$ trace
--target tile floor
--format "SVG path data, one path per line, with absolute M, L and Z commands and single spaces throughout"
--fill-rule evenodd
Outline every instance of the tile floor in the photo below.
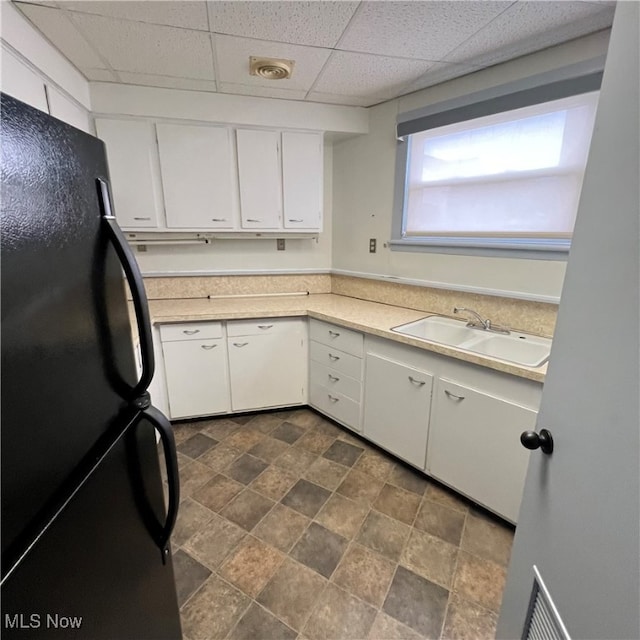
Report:
M 188 640 L 227 638 L 253 640 L 373 639 L 468 638 L 476 640 L 494 637 L 513 535 L 512 528 L 311 410 L 301 409 L 175 424 L 183 498 L 173 540 L 173 556 L 184 637 Z

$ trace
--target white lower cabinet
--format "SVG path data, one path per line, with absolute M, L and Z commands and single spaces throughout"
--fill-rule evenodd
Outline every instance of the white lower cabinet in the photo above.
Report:
M 493 395 L 439 377 L 436 384 L 431 418 L 427 464 L 428 473 L 507 519 L 516 523 L 530 454 L 520 443 L 519 438 L 521 431 L 535 429 L 537 411 Z
M 364 436 L 401 458 L 422 469 L 425 467 L 433 378 L 430 373 L 368 352 L 366 356 L 365 372 Z

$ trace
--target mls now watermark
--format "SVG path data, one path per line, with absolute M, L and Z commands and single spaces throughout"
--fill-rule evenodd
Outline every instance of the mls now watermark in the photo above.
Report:
M 4 614 L 4 623 L 5 629 L 25 630 L 42 629 L 40 628 L 53 629 L 79 629 L 82 624 L 82 616 L 65 616 L 57 613 L 40 615 L 36 613 L 30 614 L 18 613 L 20 614 Z

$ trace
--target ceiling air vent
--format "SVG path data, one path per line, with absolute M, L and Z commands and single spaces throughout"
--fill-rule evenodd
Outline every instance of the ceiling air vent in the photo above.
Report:
M 271 80 L 288 79 L 292 73 L 295 61 L 282 59 L 266 58 L 250 56 L 250 74 Z

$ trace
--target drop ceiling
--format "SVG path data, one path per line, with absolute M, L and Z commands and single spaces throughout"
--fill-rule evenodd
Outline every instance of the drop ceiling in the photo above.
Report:
M 180 1 L 64 0 L 56 1 L 13 2 L 44 36 L 66 56 L 88 80 L 349 105 L 369 106 L 511 59 L 610 27 L 616 2 L 602 1 L 542 0 L 360 1 Z M 248 74 L 250 56 L 295 59 L 294 73 L 290 79 L 273 81 Z

